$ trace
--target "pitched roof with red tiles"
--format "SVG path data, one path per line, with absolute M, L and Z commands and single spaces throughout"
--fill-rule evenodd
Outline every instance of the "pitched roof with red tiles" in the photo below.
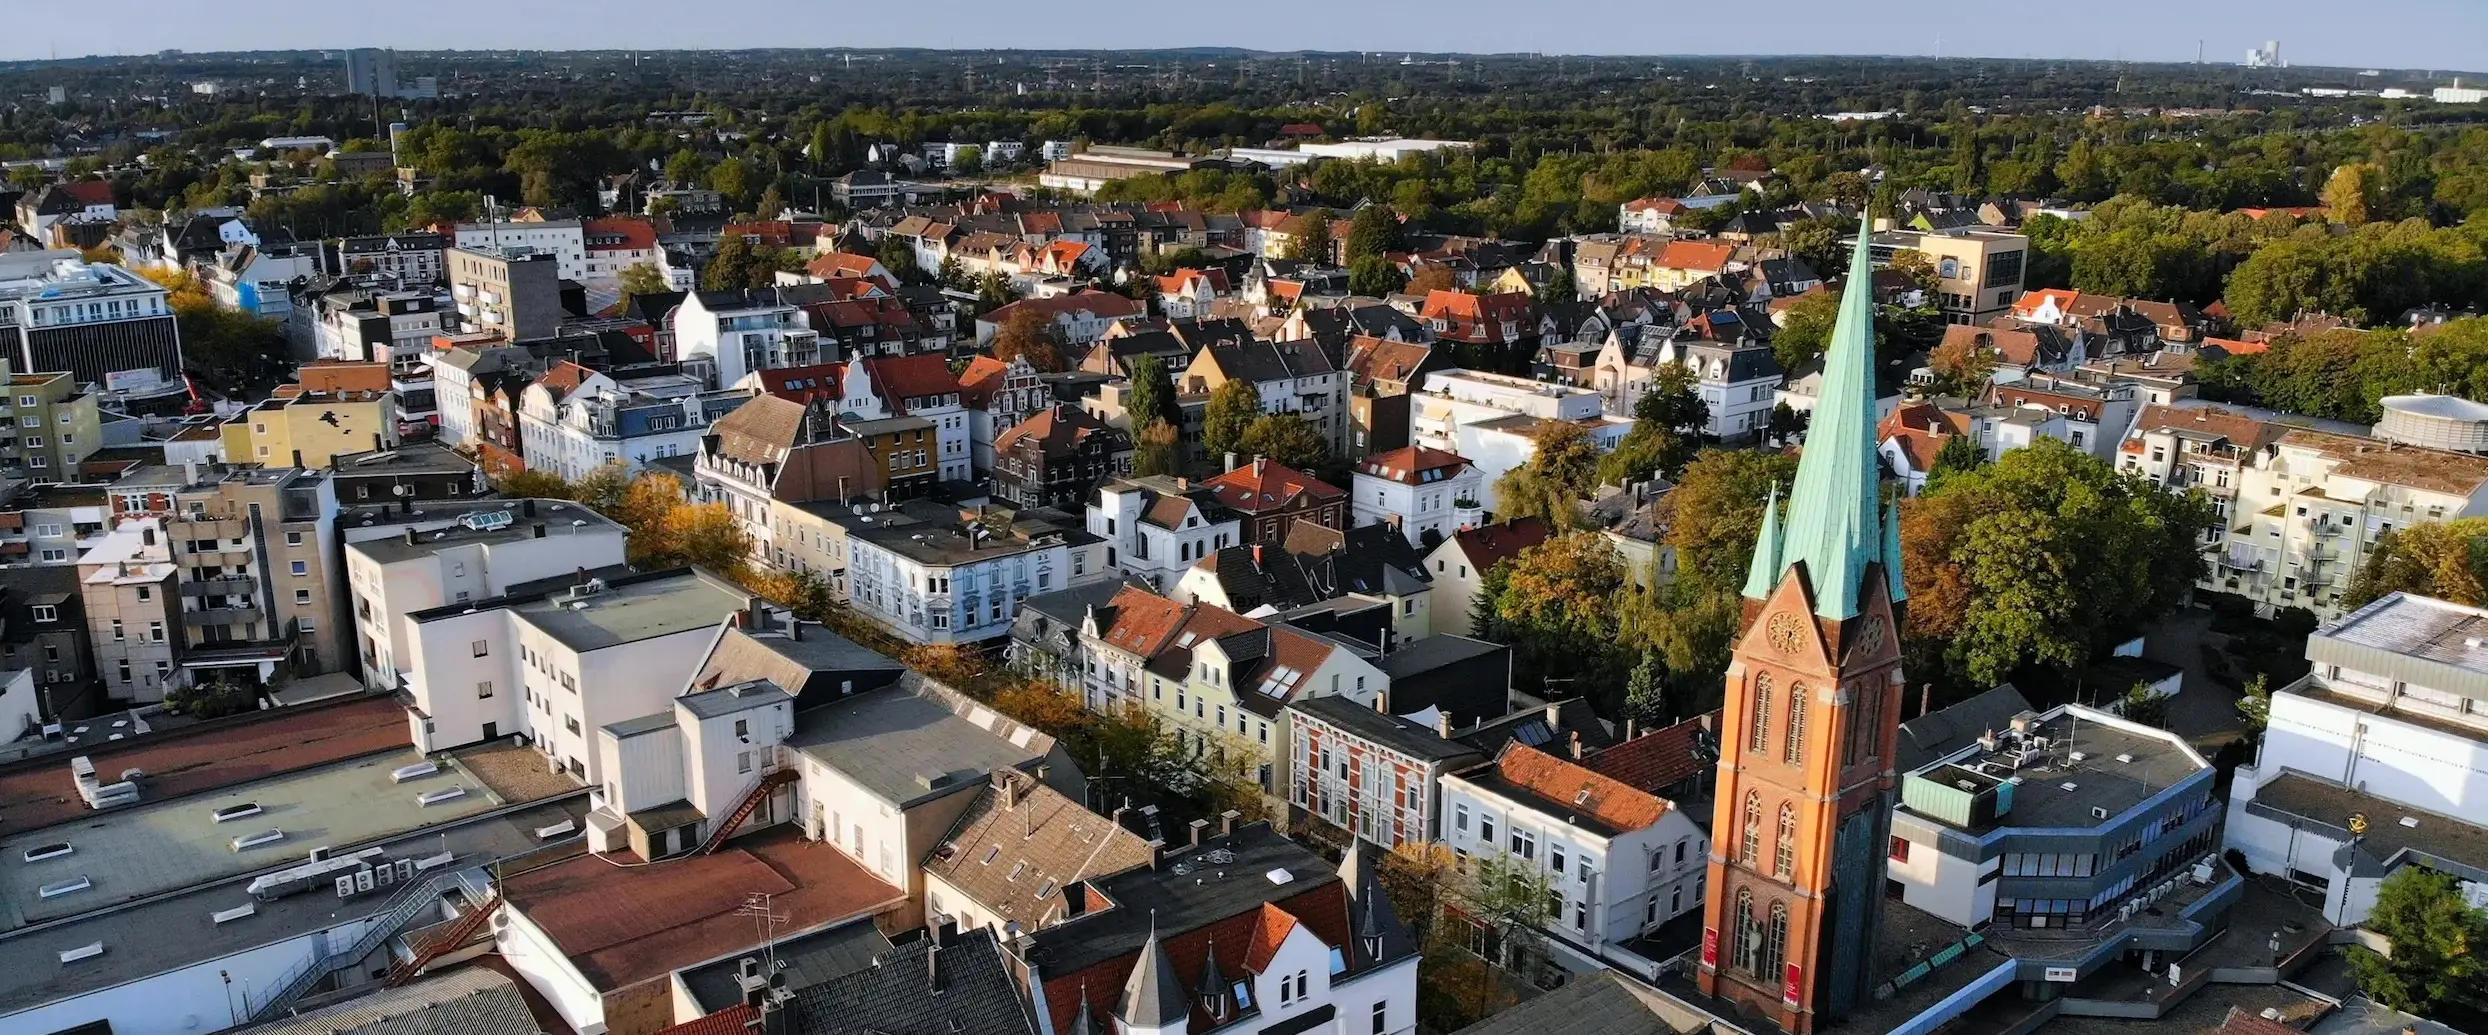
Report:
M 1186 267 L 1177 270 L 1173 273 L 1155 278 L 1156 286 L 1161 293 L 1174 294 L 1192 294 L 1205 282 L 1213 294 L 1223 295 L 1230 291 L 1226 270 L 1218 268 L 1205 270 Z
M 1493 764 L 1493 773 L 1504 784 L 1527 793 L 1556 812 L 1592 819 L 1616 831 L 1644 830 L 1660 821 L 1673 807 L 1672 803 L 1573 761 L 1513 741 Z
M 1100 639 L 1121 650 L 1144 657 L 1154 656 L 1180 629 L 1187 617 L 1183 606 L 1140 587 L 1124 586 L 1105 606 L 1098 609 Z
M 1257 513 L 1264 510 L 1283 510 L 1297 505 L 1302 500 L 1309 505 L 1346 499 L 1344 491 L 1308 474 L 1283 465 L 1256 458 L 1203 483 L 1219 501 L 1244 513 Z
M 1123 432 L 1083 409 L 1059 404 L 1040 410 L 1005 431 L 993 442 L 996 454 L 1007 454 L 1027 443 L 1034 441 L 1043 458 L 1059 458 L 1073 455 L 1093 440 L 1104 438 L 1116 440 L 1109 448 L 1121 449 L 1128 446 L 1129 441 Z
M 2218 436 L 2243 449 L 2257 449 L 2276 441 L 2289 430 L 2286 426 L 2264 421 L 2236 411 L 2213 406 L 2180 407 L 2160 404 L 2146 406 L 2135 422 L 2137 432 L 2172 431 L 2187 431 Z
M 84 204 L 91 206 L 116 204 L 112 185 L 107 181 L 99 179 L 88 179 L 64 183 L 63 187 L 74 197 Z
M 1525 517 L 1511 521 L 1460 530 L 1452 537 L 1473 566 L 1482 571 L 1493 568 L 1495 564 L 1548 540 L 1554 533 L 1552 526 L 1538 517 Z
M 565 360 L 552 366 L 537 382 L 555 392 L 557 398 L 577 390 L 587 381 L 598 373 L 575 362 Z
M 1878 442 L 1898 444 L 1912 470 L 1920 473 L 1931 471 L 1938 453 L 1949 438 L 1967 433 L 1968 419 L 1965 415 L 1952 413 L 1927 402 L 1910 402 L 1899 407 L 1878 425 Z
M 748 1035 L 756 1019 L 754 1011 L 747 1004 L 737 1003 L 724 1010 L 658 1030 L 653 1035 Z
M 1627 202 L 1624 207 L 1628 211 L 1638 212 L 1645 211 L 1654 211 L 1664 215 L 1680 215 L 1690 210 L 1678 200 L 1671 198 L 1648 197 Z
M 817 256 L 806 264 L 806 271 L 814 276 L 825 280 L 843 278 L 867 278 L 879 263 L 876 257 L 844 252 L 829 252 Z
M 2207 347 L 2217 347 L 2230 356 L 2259 354 L 2269 350 L 2269 342 L 2250 342 L 2234 339 L 2207 337 L 2200 343 Z
M 1705 718 L 1715 725 L 1720 713 L 1714 710 L 1709 716 L 1686 720 L 1592 754 L 1584 761 L 1589 768 L 1626 785 L 1654 794 L 1701 773 L 1715 764 L 1715 759 L 1704 757 Z
M 911 356 L 867 358 L 863 360 L 875 387 L 892 409 L 904 413 L 910 400 L 931 400 L 960 393 L 959 383 L 949 369 L 945 357 L 936 353 L 925 353 Z
M 590 252 L 622 250 L 653 250 L 659 245 L 654 224 L 645 219 L 624 216 L 593 218 L 584 221 L 583 230 L 586 250 Z
M 2080 293 L 2069 289 L 2038 289 L 2026 292 L 2012 303 L 2012 312 L 2015 317 L 2026 320 L 2035 319 L 2038 312 L 2050 302 L 2061 312 L 2070 312 L 2072 305 L 2080 298 Z
M 986 355 L 978 355 L 959 373 L 958 382 L 963 404 L 973 409 L 984 409 L 989 406 L 992 393 L 999 390 L 1011 366 L 1009 362 Z
M 1141 302 L 1116 293 L 1099 290 L 1086 290 L 1066 295 L 1022 299 L 992 311 L 979 320 L 999 325 L 1006 322 L 1011 315 L 1024 309 L 1050 317 L 1073 312 L 1084 312 L 1101 319 L 1116 319 L 1144 315 L 1146 310 Z
M 1242 959 L 1248 973 L 1259 974 L 1266 970 L 1289 935 L 1296 930 L 1298 923 L 1295 917 L 1276 905 L 1264 904 L 1254 918 L 1251 940 Z
M 1653 264 L 1662 268 L 1706 272 L 1714 272 L 1724 269 L 1734 256 L 1736 247 L 1732 244 L 1684 240 L 1671 240 L 1662 250 Z
M 2268 1019 L 2237 1006 L 2231 1005 L 2216 1035 L 2305 1035 L 2300 1030 L 2277 1021 Z
M 1426 344 L 1400 341 L 1367 335 L 1357 335 L 1350 339 L 1347 357 L 1347 368 L 1357 383 L 1363 385 L 1379 382 L 1407 382 L 1432 355 L 1432 347 Z
M 1469 459 L 1452 452 L 1419 446 L 1409 446 L 1369 456 L 1359 466 L 1358 473 L 1410 485 L 1438 482 L 1457 475 L 1458 469 L 1470 465 Z M 1447 472 L 1432 475 L 1428 472 Z
M 848 368 L 844 362 L 768 369 L 756 372 L 763 394 L 805 404 L 817 400 L 836 400 L 842 397 L 842 385 Z
M 1174 968 L 1174 987 L 1188 991 L 1196 987 L 1213 944 L 1223 969 L 1249 967 L 1258 937 L 1268 930 L 1283 939 L 1292 929 L 1304 929 L 1325 945 L 1346 949 L 1352 932 L 1344 884 L 1334 879 L 1322 885 L 1183 932 L 1160 932 L 1160 942 Z M 1137 961 L 1137 952 L 1128 952 L 1069 973 L 1045 975 L 1044 988 L 1055 1031 L 1069 1031 L 1084 993 L 1093 1017 L 1112 1017 L 1124 986 Z M 1188 1030 L 1208 1031 L 1220 1025 L 1201 1009 L 1198 998 L 1187 996 L 1195 1003 Z M 1268 915 L 1275 909 L 1285 920 Z M 1259 960 L 1265 967 L 1269 961 L 1266 955 Z

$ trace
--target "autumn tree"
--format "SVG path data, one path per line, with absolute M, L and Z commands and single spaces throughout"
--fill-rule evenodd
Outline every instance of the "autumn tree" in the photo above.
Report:
M 1618 644 L 1615 600 L 1626 584 L 1624 567 L 1612 544 L 1599 532 L 1578 532 L 1555 537 L 1515 555 L 1502 577 L 1494 605 L 1495 631 L 1514 649 L 1516 682 L 1558 696 L 1589 696 L 1614 706 L 1633 661 Z
M 1435 291 L 1455 291 L 1460 289 L 1456 275 L 1450 267 L 1439 264 L 1424 264 L 1406 282 L 1402 290 L 1406 293 L 1423 296 Z
M 1980 341 L 1977 335 L 1962 334 L 1948 336 L 1929 356 L 1929 368 L 1934 377 L 1933 390 L 1939 394 L 1967 397 L 1978 395 L 1990 380 L 1996 365 L 1996 356 L 1992 347 Z
M 1314 424 L 1299 415 L 1281 413 L 1263 415 L 1253 420 L 1238 437 L 1235 450 L 1239 457 L 1263 457 L 1275 463 L 1301 471 L 1310 472 L 1326 464 L 1331 456 L 1328 441 Z
M 1176 475 L 1182 472 L 1178 430 L 1164 420 L 1150 420 L 1136 437 L 1133 461 L 1133 473 L 1140 476 L 1161 475 Z
M 1204 445 L 1214 460 L 1229 452 L 1241 452 L 1240 444 L 1245 431 L 1262 415 L 1259 388 L 1252 382 L 1240 379 L 1229 379 L 1213 390 L 1206 404 L 1203 428 Z
M 995 358 L 1008 362 L 1015 358 L 1022 358 L 1040 372 L 1060 372 L 1070 368 L 1059 338 L 1055 321 L 1032 307 L 1020 307 L 1012 310 L 1002 321 L 992 340 L 990 352 Z
M 1950 476 L 1973 470 L 1983 465 L 1987 459 L 1984 450 L 1967 435 L 1954 434 L 1947 436 L 1938 450 L 1924 488 L 1929 490 L 1938 488 Z
M 656 568 L 693 565 L 735 577 L 744 576 L 750 563 L 753 540 L 723 503 L 682 503 L 665 514 L 656 536 L 633 536 L 631 545 L 641 556 L 631 562 L 637 567 Z M 643 547 L 640 539 L 654 539 Z
M 517 469 L 505 472 L 491 480 L 495 490 L 505 497 L 516 498 L 573 499 L 577 490 L 566 480 L 551 472 L 529 469 Z
M 1144 353 L 1134 359 L 1131 369 L 1128 393 L 1125 397 L 1125 411 L 1134 429 L 1144 429 L 1148 423 L 1175 420 L 1180 417 L 1176 407 L 1176 391 L 1169 369 L 1156 354 Z
M 2443 522 L 2423 522 L 2395 529 L 2379 537 L 2371 554 L 2350 581 L 2343 604 L 2348 611 L 2395 592 L 2407 592 L 2469 606 L 2481 606 L 2484 586 L 2488 586 L 2488 518 L 2462 518 Z
M 1282 223 L 1280 229 L 1288 238 L 1288 258 L 1327 266 L 1335 260 L 1335 246 L 1331 229 L 1332 214 L 1327 208 L 1318 208 L 1290 217 Z
M 2336 222 L 2355 227 L 2369 222 L 2377 194 L 2379 168 L 2373 164 L 2355 162 L 2338 166 L 2328 178 L 2321 195 L 2327 215 Z
M 1635 404 L 1635 423 L 1615 449 L 1599 460 L 1598 479 L 1602 483 L 1617 484 L 1646 479 L 1654 475 L 1673 476 L 1692 458 L 1694 443 L 1710 419 L 1708 407 L 1700 395 L 1698 381 L 1689 367 L 1668 363 L 1657 368 L 1648 388 Z
M 1505 472 L 1494 485 L 1499 518 L 1506 521 L 1535 516 L 1558 528 L 1571 528 L 1579 522 L 1579 505 L 1598 485 L 1600 452 L 1586 429 L 1569 422 L 1545 422 L 1532 433 L 1533 450 L 1530 460 Z

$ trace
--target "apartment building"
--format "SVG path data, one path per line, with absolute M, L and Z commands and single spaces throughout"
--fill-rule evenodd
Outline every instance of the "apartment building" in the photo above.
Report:
M 343 549 L 347 585 L 365 685 L 391 691 L 402 688 L 404 671 L 412 667 L 410 618 L 415 612 L 502 596 L 541 579 L 573 577 L 578 570 L 595 571 L 624 563 L 626 530 L 582 505 L 565 501 L 531 500 L 479 501 L 476 509 L 438 523 L 409 524 L 399 535 L 349 542 Z
M 1325 438 L 1334 454 L 1344 454 L 1348 443 L 1347 396 L 1349 379 L 1314 340 L 1286 342 L 1246 342 L 1202 347 L 1183 369 L 1177 388 L 1182 395 L 1209 395 L 1230 380 L 1244 380 L 1256 386 L 1262 414 L 1290 414 L 1304 419 Z
M 1541 422 L 1558 421 L 1578 424 L 1586 429 L 1602 451 L 1613 449 L 1630 427 L 1631 420 L 1605 415 L 1602 397 L 1594 389 L 1541 383 L 1523 378 L 1480 371 L 1457 369 L 1427 374 L 1411 405 L 1411 437 L 1413 445 L 1466 458 L 1480 471 L 1479 500 L 1487 511 L 1494 511 L 1493 486 L 1509 469 L 1526 463 L 1535 452 L 1534 434 Z
M 846 582 L 852 607 L 912 643 L 967 644 L 1008 636 L 1021 600 L 1071 586 L 1074 575 L 1069 538 L 1080 533 L 1043 530 L 997 530 L 954 512 L 950 520 L 893 523 L 876 514 L 830 514 L 829 520 L 845 529 Z
M 167 690 L 182 685 L 179 667 L 183 646 L 177 625 L 180 606 L 175 590 L 177 573 L 160 519 L 142 518 L 122 522 L 81 555 L 78 562 L 81 603 L 87 619 L 97 668 L 109 698 L 132 705 L 161 702 Z
M 1170 592 L 1190 566 L 1231 544 L 1241 542 L 1241 518 L 1205 488 L 1183 478 L 1148 476 L 1113 479 L 1098 488 L 1096 499 L 1086 507 L 1087 532 L 1106 542 L 1106 565 Z
M 669 316 L 675 358 L 686 372 L 702 377 L 712 389 L 735 386 L 755 371 L 820 363 L 836 357 L 824 354 L 821 336 L 807 324 L 801 308 L 772 289 L 690 292 Z
M 553 219 L 549 220 L 510 220 L 458 223 L 454 231 L 454 245 L 458 249 L 489 253 L 528 254 L 548 257 L 554 261 L 556 279 L 585 280 L 590 278 L 585 226 L 579 219 Z M 452 255 L 449 262 L 454 266 L 457 259 Z
M 445 281 L 445 255 L 452 242 L 441 234 L 422 231 L 410 231 L 398 234 L 343 238 L 337 245 L 339 260 L 347 274 L 356 278 L 408 286 L 441 284 Z
M 5 358 L 0 358 L 0 384 L 5 384 L 5 397 L 0 399 L 0 475 L 38 483 L 78 479 L 79 463 L 103 446 L 96 394 L 84 390 L 69 372 L 16 373 Z
M 839 426 L 825 403 L 803 404 L 768 394 L 754 397 L 712 423 L 691 463 L 686 488 L 696 502 L 723 503 L 742 528 L 753 537 L 755 557 L 781 569 L 794 570 L 786 545 L 777 543 L 780 504 L 843 503 L 852 500 L 879 500 L 888 483 L 887 457 L 895 456 L 896 448 L 886 446 L 876 454 L 853 428 Z M 679 470 L 679 460 L 667 457 L 660 465 Z
M 387 363 L 394 374 L 413 374 L 426 365 L 433 340 L 443 332 L 445 311 L 432 291 L 335 291 L 320 297 L 315 353 L 319 358 L 349 362 Z
M 2340 614 L 2342 595 L 2383 533 L 2414 523 L 2488 514 L 2488 458 L 2420 448 L 2310 430 L 2288 430 L 2261 453 L 2261 461 L 2245 468 L 2239 491 L 2231 501 L 2222 541 L 2206 546 L 2214 554 L 2205 587 L 2238 594 L 2265 606 L 2307 608 L 2324 619 Z
M 1239 516 L 1242 542 L 1276 544 L 1284 540 L 1297 523 L 1304 522 L 1336 531 L 1348 528 L 1348 493 L 1311 475 L 1257 456 L 1201 483 L 1214 499 Z
M 1482 515 L 1482 476 L 1475 465 L 1453 453 L 1414 445 L 1368 456 L 1352 474 L 1352 504 L 1354 525 L 1387 524 L 1399 530 L 1400 534 L 1418 543 L 1437 543 L 1455 531 L 1478 523 Z
M 447 277 L 461 332 L 498 331 L 510 341 L 524 341 L 553 336 L 564 318 L 561 283 L 565 276 L 556 253 L 517 246 L 494 247 L 468 243 L 463 242 L 446 254 Z
M 1350 836 L 1393 850 L 1405 843 L 1441 841 L 1441 780 L 1449 774 L 1485 762 L 1485 757 L 1465 742 L 1452 738 L 1450 713 L 1433 708 L 1436 725 L 1430 726 L 1340 697 L 1317 697 L 1291 704 L 1290 795 L 1293 804 Z
M 704 392 L 699 379 L 677 373 L 618 378 L 566 361 L 556 364 L 522 391 L 517 421 L 528 469 L 550 472 L 574 481 L 608 463 L 621 463 L 632 476 L 647 468 L 652 460 L 695 455 L 709 424 L 745 403 L 749 394 L 738 390 Z
M 1892 230 L 1873 233 L 1870 247 L 1877 267 L 1888 265 L 1897 254 L 1906 251 L 1924 255 L 1934 268 L 1938 280 L 1933 293 L 1949 325 L 1981 325 L 2010 312 L 2022 294 L 2029 239 L 2019 234 L 1963 228 L 1932 232 Z
M 277 395 L 230 417 L 221 428 L 223 454 L 230 462 L 331 467 L 339 456 L 394 447 L 401 439 L 394 385 L 386 367 L 379 364 L 356 364 L 363 376 L 316 379 L 314 383 L 283 386 Z M 318 368 L 305 368 L 307 378 Z

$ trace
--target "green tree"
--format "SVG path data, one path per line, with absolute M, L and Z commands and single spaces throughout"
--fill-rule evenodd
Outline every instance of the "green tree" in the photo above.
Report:
M 1844 268 L 1844 257 L 1840 243 L 1844 237 L 1857 231 L 1854 221 L 1810 218 L 1783 224 L 1780 230 L 1780 246 L 1821 275 L 1829 275 Z
M 1785 489 L 1795 472 L 1796 458 L 1783 454 L 1741 450 L 1704 449 L 1685 467 L 1672 494 L 1676 516 L 1668 529 L 1665 543 L 1676 551 L 1678 559 L 1676 582 L 1679 590 L 1692 597 L 1714 594 L 1733 596 L 1741 591 L 1761 524 L 1761 512 L 1774 485 Z
M 1626 712 L 1644 724 L 1655 728 L 1671 717 L 1659 675 L 1656 655 L 1645 652 L 1629 673 L 1625 686 L 1624 701 Z
M 574 499 L 578 491 L 568 482 L 551 472 L 528 469 L 508 470 L 491 480 L 495 490 L 506 498 Z
M 1281 224 L 1281 229 L 1288 237 L 1288 258 L 1327 265 L 1335 261 L 1331 224 L 1333 217 L 1329 208 L 1318 208 L 1290 217 Z
M 710 170 L 707 178 L 708 186 L 723 197 L 730 210 L 735 209 L 751 199 L 752 173 L 747 163 L 741 157 L 730 157 L 718 163 Z
M 1837 292 L 1825 291 L 1802 296 L 1781 314 L 1782 324 L 1772 336 L 1770 343 L 1781 369 L 1792 377 L 1820 358 L 1826 349 L 1836 322 L 1840 297 Z
M 1239 457 L 1257 456 L 1296 470 L 1310 472 L 1326 464 L 1330 456 L 1328 441 L 1312 423 L 1297 415 L 1281 413 L 1263 415 L 1252 421 L 1238 437 L 1236 447 Z
M 1134 360 L 1130 373 L 1130 386 L 1125 407 L 1127 413 L 1136 426 L 1178 419 L 1175 402 L 1176 392 L 1170 373 L 1164 363 L 1154 354 L 1144 353 Z
M 1379 298 L 1401 289 L 1405 279 L 1396 264 L 1378 255 L 1367 255 L 1355 258 L 1350 262 L 1349 289 L 1352 294 Z
M 1378 204 L 1368 204 L 1356 210 L 1350 222 L 1350 229 L 1347 241 L 1347 252 L 1352 264 L 1359 259 L 1380 257 L 1399 248 L 1399 221 L 1389 207 Z
M 664 274 L 651 262 L 639 262 L 625 268 L 618 274 L 619 290 L 623 296 L 657 294 L 670 290 Z
M 688 187 L 704 181 L 710 168 L 708 161 L 695 151 L 686 148 L 675 151 L 669 158 L 665 166 L 665 173 L 668 180 L 677 186 Z
M 1708 410 L 1699 393 L 1698 383 L 1689 368 L 1671 364 L 1658 368 L 1647 391 L 1635 403 L 1636 422 L 1616 448 L 1598 460 L 1598 481 L 1615 485 L 1645 479 L 1655 474 L 1673 477 L 1692 457 L 1694 440 L 1708 420 Z
M 1573 529 L 1580 521 L 1579 506 L 1597 486 L 1600 456 L 1596 443 L 1584 428 L 1569 422 L 1542 423 L 1532 434 L 1534 448 L 1530 460 L 1505 472 L 1495 485 L 1499 520 L 1536 517 L 1559 529 Z
M 925 273 L 920 267 L 914 250 L 907 239 L 893 235 L 885 237 L 874 255 L 892 275 L 905 282 L 918 283 L 924 281 Z
M 1163 419 L 1152 419 L 1147 422 L 1136 439 L 1132 473 L 1139 476 L 1181 474 L 1181 467 L 1178 431 Z
M 2268 725 L 2271 699 L 2268 675 L 2258 672 L 2247 680 L 2234 706 L 2243 724 L 2243 733 L 2250 741 L 2259 740 Z
M 2338 166 L 2329 177 L 2322 192 L 2322 198 L 2327 215 L 2334 221 L 2354 227 L 2368 223 L 2376 204 L 2381 170 L 2377 166 L 2367 163 L 2354 162 Z
M 2383 881 L 2364 928 L 2391 941 L 2389 956 L 2355 945 L 2347 950 L 2351 973 L 2363 993 L 2390 1008 L 2467 1024 L 2488 1011 L 2488 993 L 2482 993 L 2488 970 L 2480 950 L 2488 944 L 2488 913 L 2467 903 L 2457 877 L 2418 865 L 2404 866 Z
M 1924 488 L 1929 491 L 1937 489 L 1951 476 L 1974 470 L 1986 463 L 1986 453 L 1967 435 L 1948 435 L 1938 451 Z
M 1637 659 L 1618 642 L 1616 598 L 1625 588 L 1626 574 L 1617 553 L 1602 533 L 1586 531 L 1556 536 L 1511 558 L 1495 602 L 1495 630 L 1501 641 L 1514 647 L 1515 684 L 1564 696 L 1584 696 L 1603 700 L 1612 715 L 1628 671 Z
M 754 279 L 763 268 L 755 247 L 746 236 L 738 232 L 728 232 L 723 235 L 702 273 L 701 286 L 704 290 L 717 291 L 735 290 L 756 286 Z
M 2116 711 L 2123 718 L 2142 725 L 2166 729 L 2169 719 L 2169 703 L 2167 698 L 2155 692 L 2148 682 L 2138 682 L 2119 697 L 2116 703 Z
M 1254 383 L 1240 379 L 1232 379 L 1220 384 L 1211 394 L 1206 404 L 1203 427 L 1204 446 L 1214 460 L 1230 452 L 1240 452 L 1241 440 L 1247 428 L 1262 415 L 1260 392 Z
M 962 176 L 973 176 L 982 173 L 984 167 L 982 148 L 970 146 L 959 150 L 953 159 L 951 168 L 954 174 Z

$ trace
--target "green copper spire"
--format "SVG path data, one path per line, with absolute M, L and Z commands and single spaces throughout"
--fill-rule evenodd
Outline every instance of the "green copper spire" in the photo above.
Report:
M 1772 487 L 1746 581 L 1742 593 L 1744 597 L 1757 600 L 1766 599 L 1777 586 L 1783 569 L 1780 552 L 1780 501 L 1777 483 Z
M 1883 562 L 1890 600 L 1897 604 L 1907 599 L 1902 563 L 1902 547 L 1900 513 L 1899 503 L 1895 501 L 1886 507 L 1884 517 L 1885 536 Z
M 1887 551 L 1879 495 L 1880 462 L 1876 451 L 1872 269 L 1870 249 L 1871 220 L 1862 220 L 1834 328 L 1825 356 L 1821 392 L 1813 413 L 1791 497 L 1790 518 L 1779 548 L 1782 567 L 1804 563 L 1815 598 L 1815 614 L 1836 621 L 1856 615 L 1866 566 Z

